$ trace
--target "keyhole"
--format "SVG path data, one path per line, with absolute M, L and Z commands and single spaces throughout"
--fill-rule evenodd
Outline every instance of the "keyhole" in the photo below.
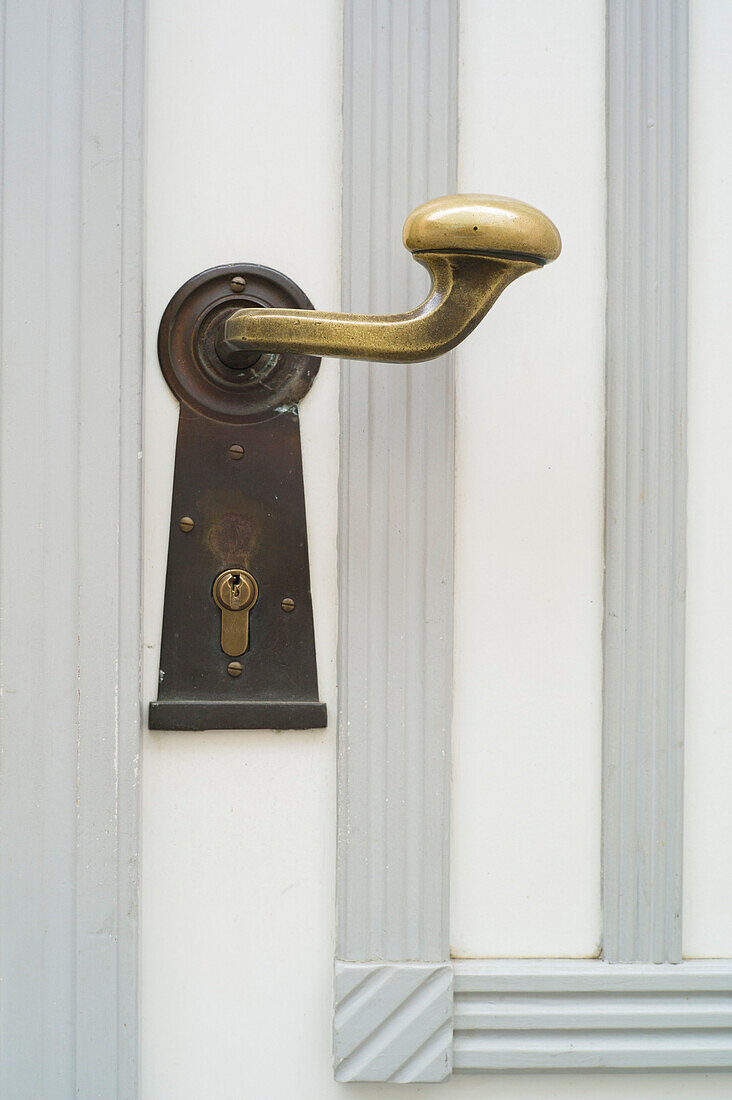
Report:
M 217 577 L 213 584 L 212 593 L 214 601 L 221 611 L 221 647 L 223 652 L 229 656 L 239 657 L 248 649 L 249 625 L 249 612 L 257 601 L 258 591 L 256 580 L 246 570 L 226 570 Z

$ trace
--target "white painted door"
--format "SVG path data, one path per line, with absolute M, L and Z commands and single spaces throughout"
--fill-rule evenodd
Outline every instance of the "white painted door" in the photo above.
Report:
M 150 1099 L 316 1096 L 329 1088 L 334 855 L 335 751 L 336 542 L 338 455 L 338 364 L 325 361 L 301 414 L 320 692 L 332 719 L 328 731 L 146 734 L 143 746 L 141 935 L 142 1095 Z M 175 290 L 190 276 L 215 264 L 248 260 L 289 274 L 317 304 L 338 304 L 340 282 L 341 88 L 341 14 L 338 0 L 264 5 L 153 1 L 149 6 L 146 250 L 145 503 L 145 699 L 155 698 L 177 408 L 157 366 L 155 341 L 159 316 Z
M 553 268 L 517 283 L 460 351 L 457 360 L 454 739 L 451 948 L 454 957 L 594 957 L 602 939 L 600 879 L 606 258 L 605 4 L 601 0 L 546 3 L 463 0 L 460 6 L 458 188 L 514 195 L 542 208 L 559 224 L 565 253 Z M 339 364 L 327 359 L 300 410 L 320 691 L 331 718 L 326 731 L 143 733 L 141 829 L 141 1095 L 144 1100 L 237 1100 L 252 1097 L 313 1100 L 350 1091 L 333 1082 L 331 1041 L 335 936 Z M 199 270 L 234 261 L 266 264 L 291 276 L 320 308 L 338 308 L 341 283 L 343 16 L 341 0 L 231 4 L 220 0 L 148 0 L 144 441 L 144 702 L 155 697 L 177 409 L 157 366 L 155 339 L 160 314 L 176 288 Z M 455 1077 L 438 1087 L 445 1096 L 606 1098 L 727 1096 L 729 1078 L 705 1075 L 530 1075 Z M 692 954 L 725 953 L 729 939 L 705 932 L 691 900 Z M 692 877 L 705 878 L 699 855 L 713 826 L 692 812 Z M 701 43 L 724 19 L 712 1 L 694 6 Z M 367 1096 L 417 1095 L 426 1086 L 360 1085 Z M 717 93 L 701 56 L 693 69 L 711 100 Z M 693 773 L 698 792 L 708 750 L 697 748 Z M 379 17 L 398 19 L 401 5 L 382 3 Z
M 2 1100 L 304 1098 L 350 1095 L 349 1080 L 374 1100 L 401 1095 L 600 1098 L 729 1096 L 732 1064 L 729 801 L 730 680 L 729 333 L 730 7 L 726 0 L 311 0 L 239 0 L 6 0 L 3 8 L 0 281 L 0 1093 Z M 511 194 L 545 208 L 565 238 L 559 262 L 511 287 L 451 361 L 407 368 L 326 361 L 301 413 L 320 692 L 331 718 L 326 731 L 150 733 L 141 717 L 156 690 L 177 406 L 161 378 L 154 341 L 163 306 L 198 271 L 230 261 L 270 265 L 296 280 L 319 307 L 383 310 L 414 304 L 425 284 L 398 244 L 403 217 L 425 197 L 458 188 Z

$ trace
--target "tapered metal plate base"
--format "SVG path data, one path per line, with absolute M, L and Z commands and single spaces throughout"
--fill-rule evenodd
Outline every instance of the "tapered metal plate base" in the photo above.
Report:
M 214 363 L 212 318 L 231 308 L 230 280 L 235 273 L 250 273 L 258 298 L 265 298 L 267 270 L 243 266 L 207 272 L 188 283 L 171 302 L 161 324 L 160 354 L 165 376 L 181 400 L 172 502 L 157 701 L 150 704 L 149 727 L 156 730 L 255 729 L 306 729 L 326 726 L 326 706 L 319 702 L 297 399 L 306 393 L 319 364 L 304 357 L 272 357 L 240 371 Z M 257 598 L 249 613 L 249 646 L 234 664 L 222 649 L 221 612 L 211 593 L 215 578 L 226 570 L 245 570 L 256 580 Z M 294 307 L 307 308 L 308 300 L 281 275 L 272 296 L 281 299 L 286 290 Z

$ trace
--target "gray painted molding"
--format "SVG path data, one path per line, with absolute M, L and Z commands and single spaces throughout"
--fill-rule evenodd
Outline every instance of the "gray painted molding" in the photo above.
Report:
M 445 360 L 413 366 L 342 363 L 340 522 L 338 922 L 337 962 L 334 1043 L 337 1080 L 440 1081 L 450 1072 L 451 967 L 441 965 L 449 956 L 449 737 L 452 678 L 452 595 L 454 430 L 453 363 Z M 343 309 L 392 313 L 419 302 L 427 288 L 423 274 L 401 245 L 402 223 L 411 209 L 428 198 L 456 190 L 457 6 L 448 0 L 345 0 L 344 17 Z M 377 961 L 411 961 L 407 966 L 357 966 Z
M 336 963 L 335 982 L 334 1046 L 336 1081 L 423 1082 L 438 1082 L 449 1076 L 452 1069 L 452 966 L 413 963 L 395 964 Z
M 609 964 L 598 961 L 548 960 L 455 961 L 455 984 L 453 1061 L 455 1072 L 477 1072 L 490 1070 L 705 1069 L 732 1067 L 732 960 L 686 962 L 679 964 Z
M 144 36 L 142 0 L 8 0 L 4 21 L 2 252 L 2 388 L 0 438 L 0 576 L 2 675 L 0 750 L 0 1095 L 10 1097 L 137 1096 L 137 858 L 139 697 L 141 273 L 141 148 Z
M 701 960 L 672 964 L 610 964 L 597 960 L 457 960 L 445 965 L 336 963 L 335 1055 L 337 1081 L 388 1081 L 394 1083 L 443 1080 L 453 1072 L 693 1069 L 704 1070 L 732 1068 L 732 960 Z
M 680 962 L 680 925 L 685 539 L 685 391 L 688 0 L 662 4 L 608 0 L 608 437 L 604 812 L 605 960 L 447 960 L 447 812 L 449 689 L 443 677 L 451 632 L 450 542 L 452 535 L 452 432 L 452 374 L 344 365 L 342 466 L 338 953 L 336 968 L 335 1048 L 338 1080 L 441 1080 L 450 1062 L 442 1039 L 451 1032 L 454 1071 L 732 1068 L 732 961 Z M 454 118 L 439 114 L 454 87 L 456 44 L 454 9 L 431 4 L 429 38 L 407 43 L 414 5 L 346 0 L 345 32 L 344 306 L 373 311 L 406 305 L 391 289 L 397 278 L 414 294 L 408 263 L 396 250 L 402 217 L 420 197 L 452 187 L 455 144 Z M 436 574 L 448 580 L 438 604 L 431 597 L 439 530 L 449 531 Z M 439 140 L 450 179 L 437 185 L 429 165 Z M 437 111 L 438 136 L 421 146 L 425 117 Z M 433 463 L 420 480 L 427 428 Z M 454 973 L 453 1020 L 445 999 Z M 425 82 L 435 101 L 423 105 Z M 431 633 L 421 631 L 429 607 Z
M 448 957 L 449 737 L 451 690 L 453 490 L 453 370 L 450 360 L 412 366 L 343 363 L 341 405 L 338 904 L 337 956 L 345 961 L 442 961 Z M 366 312 L 390 312 L 418 302 L 427 290 L 426 278 L 401 245 L 402 225 L 408 212 L 426 198 L 454 191 L 456 178 L 456 60 L 457 6 L 448 0 L 346 0 L 344 15 L 343 308 Z
M 607 445 L 604 733 L 604 958 L 614 962 L 677 962 L 681 957 L 681 908 L 686 536 L 686 361 L 688 85 L 688 0 L 649 4 L 633 0 L 608 0 L 608 200 Z

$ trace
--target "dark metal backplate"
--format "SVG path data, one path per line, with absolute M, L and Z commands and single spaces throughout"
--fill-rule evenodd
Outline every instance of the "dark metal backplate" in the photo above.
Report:
M 198 388 L 195 402 L 181 404 L 170 524 L 158 697 L 150 704 L 149 724 L 152 730 L 254 729 L 301 729 L 326 726 L 326 706 L 319 702 L 297 405 L 291 399 L 294 384 L 298 396 L 305 392 L 317 371 L 308 361 L 269 363 L 270 380 L 279 384 L 269 386 L 244 371 L 241 389 L 234 389 L 235 400 L 225 401 L 229 389 L 214 390 L 215 416 L 203 415 L 200 399 L 216 372 L 206 373 L 206 386 Z M 209 275 L 208 292 L 227 301 L 231 276 L 253 270 L 246 265 L 216 270 L 196 278 L 192 295 L 181 292 L 174 298 L 161 326 L 161 359 L 169 382 L 169 371 L 177 372 L 175 389 L 185 402 L 185 393 L 177 380 L 196 371 L 194 338 L 185 350 L 182 328 L 195 331 L 194 309 L 180 321 L 181 309 L 193 300 L 199 317 L 211 312 L 211 301 L 202 301 L 201 282 Z M 242 674 L 233 678 L 228 671 L 229 658 L 221 650 L 221 614 L 212 597 L 212 584 L 219 573 L 228 568 L 243 569 L 254 575 L 260 592 L 249 617 L 249 649 L 241 657 Z M 166 371 L 162 345 L 179 349 L 168 358 L 169 371 Z M 298 309 L 310 307 L 303 293 L 291 304 Z M 194 521 L 191 530 L 181 530 L 180 521 L 184 516 Z M 272 400 L 279 386 L 288 391 L 284 401 Z M 230 448 L 238 444 L 244 455 L 232 459 Z M 282 600 L 293 600 L 294 610 L 283 610 Z M 228 419 L 217 419 L 221 402 Z M 254 399 L 248 404 L 242 394 L 248 389 Z M 233 384 L 222 371 L 225 386 Z

